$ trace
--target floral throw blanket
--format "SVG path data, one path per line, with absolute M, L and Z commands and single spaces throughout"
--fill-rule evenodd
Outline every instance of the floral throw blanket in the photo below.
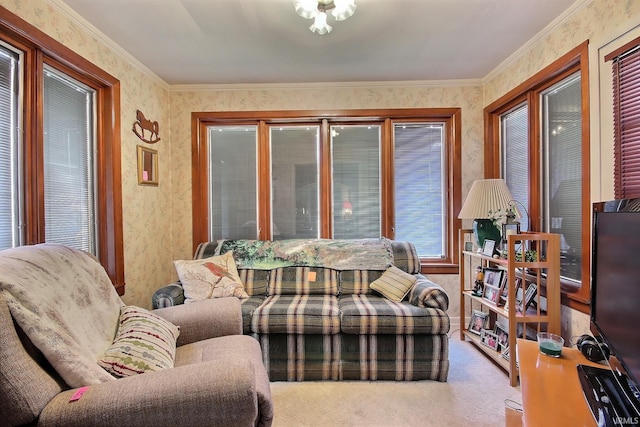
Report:
M 232 250 L 237 267 L 247 269 L 261 269 L 265 270 L 290 266 L 324 267 L 339 270 L 386 270 L 393 262 L 393 254 L 391 244 L 388 239 L 359 239 L 351 240 L 329 239 L 291 239 L 279 241 L 247 240 L 219 240 L 216 250 L 216 255 L 220 255 Z
M 98 261 L 88 253 L 55 244 L 30 245 L 0 251 L 0 294 L 7 304 L 14 319 L 33 343 L 43 354 L 58 373 L 70 387 L 77 387 L 114 380 L 112 376 L 97 364 L 97 360 L 112 343 L 117 329 L 122 303 L 107 274 Z

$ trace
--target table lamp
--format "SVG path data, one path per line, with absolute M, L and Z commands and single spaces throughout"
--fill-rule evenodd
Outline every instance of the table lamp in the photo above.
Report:
M 473 219 L 473 229 L 474 237 L 479 248 L 482 248 L 486 239 L 492 240 L 496 243 L 496 247 L 500 243 L 502 236 L 501 230 L 494 223 L 491 215 L 497 212 L 503 212 L 506 218 L 508 212 L 514 212 L 516 218 L 522 217 L 514 205 L 512 196 L 504 180 L 502 179 L 483 179 L 474 181 L 460 212 L 457 218 L 464 219 Z

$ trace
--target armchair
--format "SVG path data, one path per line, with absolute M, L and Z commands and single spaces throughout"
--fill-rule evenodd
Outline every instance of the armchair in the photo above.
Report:
M 33 263 L 37 258 L 61 250 L 58 246 L 38 245 L 17 250 L 13 249 L 0 252 L 0 363 L 0 425 L 77 426 L 172 426 L 186 423 L 191 426 L 270 426 L 273 419 L 273 408 L 268 377 L 262 361 L 260 347 L 255 339 L 242 334 L 242 323 L 240 303 L 236 298 L 223 298 L 152 311 L 180 327 L 174 367 L 122 378 L 92 383 L 82 387 L 70 387 L 28 336 L 29 330 L 24 330 L 16 319 L 12 294 L 7 293 L 8 284 L 17 282 L 10 268 L 17 258 Z M 75 283 L 76 287 L 93 285 L 90 283 Z M 47 285 L 54 287 L 62 285 L 53 281 Z M 73 268 L 72 264 L 66 264 L 65 268 Z

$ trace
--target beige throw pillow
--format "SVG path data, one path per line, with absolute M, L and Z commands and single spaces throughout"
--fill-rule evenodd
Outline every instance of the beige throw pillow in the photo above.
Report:
M 410 290 L 417 279 L 415 276 L 405 272 L 394 266 L 390 266 L 382 276 L 370 284 L 370 288 L 380 293 L 385 297 L 394 302 L 401 302 Z
M 114 376 L 123 377 L 174 367 L 176 348 L 176 341 L 179 334 L 179 328 L 170 322 L 144 309 L 133 306 L 122 307 L 118 329 L 114 342 L 105 352 L 103 356 L 98 360 L 98 364 Z
M 227 297 L 233 296 L 241 299 L 248 298 L 248 294 L 244 290 L 243 284 L 239 276 L 233 256 L 233 252 L 229 251 L 223 255 L 203 259 L 191 260 L 179 260 L 173 261 L 184 290 L 185 298 L 186 303 L 212 298 Z

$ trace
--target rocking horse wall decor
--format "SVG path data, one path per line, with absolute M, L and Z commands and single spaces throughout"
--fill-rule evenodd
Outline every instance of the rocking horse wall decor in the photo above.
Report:
M 148 120 L 140 110 L 136 110 L 136 120 L 133 125 L 133 132 L 143 141 L 152 144 L 157 143 L 161 139 L 159 136 L 159 125 L 157 121 Z M 148 132 L 148 138 L 145 134 L 145 131 Z

